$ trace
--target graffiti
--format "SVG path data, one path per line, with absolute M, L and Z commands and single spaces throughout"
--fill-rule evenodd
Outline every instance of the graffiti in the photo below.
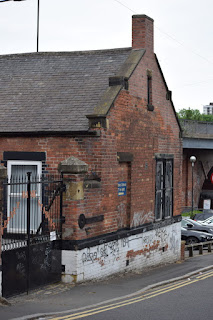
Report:
M 18 252 L 17 250 L 16 255 L 17 259 L 20 260 L 26 260 L 26 254 L 23 250 L 23 252 Z
M 93 263 L 97 260 L 102 264 L 104 263 L 102 262 L 109 258 L 111 259 L 112 257 L 112 261 L 116 261 L 119 256 L 119 245 L 118 240 L 116 240 L 105 244 L 101 245 L 95 249 L 89 248 L 86 249 L 86 252 L 83 252 L 82 255 L 82 261 L 85 265 L 86 262 L 90 262 Z
M 23 276 L 25 276 L 26 270 L 25 272 L 25 267 L 22 263 L 18 263 L 16 267 L 16 271 Z
M 160 240 L 162 243 L 163 244 L 168 241 L 168 235 L 167 228 L 158 228 L 160 229 L 156 229 L 155 232 L 155 236 L 160 239 Z
M 50 268 L 51 264 L 50 265 L 51 251 L 51 247 L 49 246 L 47 246 L 45 252 L 44 256 L 45 254 L 45 256 L 43 264 L 41 265 L 41 269 L 48 270 Z
M 116 241 L 111 242 L 110 241 L 107 245 L 109 249 L 109 255 L 111 255 L 116 258 L 119 253 L 119 246 L 118 241 L 114 240 Z
M 83 263 L 87 262 L 91 262 L 93 263 L 97 258 L 98 250 L 95 252 L 90 252 L 90 248 L 87 248 L 87 252 L 85 254 L 85 251 L 82 255 L 82 261 Z
M 142 211 L 136 212 L 134 213 L 133 218 L 131 223 L 131 227 L 137 227 L 142 225 L 146 223 L 153 222 L 154 216 L 153 217 L 153 212 L 151 211 L 147 213 L 144 214 L 144 213 L 143 209 Z
M 153 236 L 151 235 L 145 235 L 143 238 L 143 243 L 146 245 L 150 244 L 152 242 L 153 238 Z
M 122 246 L 123 248 L 128 247 L 129 247 L 129 238 L 124 238 L 121 240 Z
M 83 264 L 89 263 L 93 263 L 98 262 L 102 266 L 107 262 L 113 263 L 120 259 L 123 253 L 126 252 L 126 259 L 133 258 L 141 255 L 149 259 L 151 253 L 158 251 L 163 247 L 163 252 L 168 251 L 168 243 L 170 239 L 171 250 L 177 254 L 179 239 L 177 236 L 177 232 L 175 227 L 169 232 L 168 228 L 164 227 L 162 228 L 156 229 L 150 232 L 145 233 L 139 237 L 138 236 L 131 239 L 128 237 L 122 239 L 99 245 L 95 248 L 88 248 L 83 251 L 82 256 L 82 260 Z M 137 245 L 134 243 L 137 242 Z
M 157 250 L 159 247 L 160 243 L 159 239 L 157 242 L 155 239 L 155 241 L 147 246 L 146 246 L 143 248 L 139 250 L 133 251 L 135 250 L 129 250 L 126 255 L 127 259 L 132 258 L 136 258 L 134 257 L 142 255 L 144 256 L 148 256 L 146 255 L 153 251 Z
M 81 251 L 81 257 L 85 275 L 87 272 L 87 267 L 90 273 L 92 269 L 96 270 L 96 268 L 103 268 L 103 273 L 107 265 L 110 266 L 114 270 L 126 270 L 126 268 L 133 269 L 168 261 L 174 261 L 179 258 L 180 248 L 180 226 L 177 224 L 172 225 L 152 230 L 127 237 L 107 243 L 100 244 L 95 247 L 88 248 Z

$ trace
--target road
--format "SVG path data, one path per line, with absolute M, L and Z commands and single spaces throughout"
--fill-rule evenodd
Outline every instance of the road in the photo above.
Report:
M 213 276 L 213 272 L 211 269 L 210 271 L 193 276 L 193 277 L 176 282 L 147 291 L 142 294 L 112 303 L 101 306 L 90 308 L 86 310 L 70 313 L 65 316 L 59 316 L 47 318 L 53 320 L 72 320 L 77 319 L 108 320 L 106 319 L 115 320 L 121 319 L 124 320 L 138 319 L 155 320 L 198 320 L 206 318 L 211 319 L 212 317 L 212 298 Z
M 188 309 L 196 311 L 195 306 L 202 301 L 203 311 L 203 315 L 209 315 L 209 308 L 205 304 L 209 301 L 207 297 L 212 295 L 211 290 L 208 285 L 212 279 L 211 273 L 206 280 L 204 279 L 194 282 L 189 281 L 189 285 L 173 289 L 174 280 L 183 281 L 192 277 L 199 276 L 199 272 L 213 272 L 213 253 L 207 253 L 184 260 L 184 262 L 180 262 L 164 265 L 134 273 L 125 273 L 117 274 L 102 281 L 96 281 L 74 285 L 59 283 L 46 286 L 30 292 L 28 296 L 25 294 L 9 298 L 7 306 L 0 303 L 0 320 L 14 320 L 44 319 L 52 316 L 53 319 L 61 316 L 63 320 L 65 314 L 82 313 L 82 318 L 95 319 L 107 319 L 108 313 L 113 320 L 113 316 L 123 319 L 133 317 L 125 310 L 130 310 L 135 318 L 146 319 L 140 315 L 146 314 L 147 319 L 155 320 L 155 312 L 160 315 L 158 319 L 167 319 L 167 314 L 171 316 L 170 320 L 175 319 L 172 312 L 179 314 L 183 311 L 181 320 L 190 320 L 188 317 Z M 160 294 L 153 296 L 143 296 L 143 301 L 140 297 L 146 293 L 148 289 L 153 288 L 153 292 L 159 288 L 159 284 L 164 285 L 172 285 L 168 292 L 160 291 Z M 83 314 L 82 312 L 115 303 L 120 303 L 110 310 L 101 309 L 93 315 L 88 316 L 88 313 Z M 194 302 L 194 291 L 198 296 L 198 300 Z M 136 298 L 142 301 L 129 301 L 131 298 Z M 129 300 L 127 305 L 122 305 L 124 300 Z M 204 287 L 203 293 L 201 292 L 202 282 Z M 175 310 L 173 306 L 174 301 L 177 306 Z M 199 291 L 195 286 L 198 281 Z M 190 296 L 193 302 L 190 307 Z M 80 318 L 81 314 L 72 317 Z M 202 293 L 201 299 L 199 294 Z M 189 290 L 188 294 L 185 290 Z M 186 298 L 186 306 L 184 304 Z M 208 318 L 212 318 L 211 314 Z M 182 302 L 183 292 L 184 297 Z

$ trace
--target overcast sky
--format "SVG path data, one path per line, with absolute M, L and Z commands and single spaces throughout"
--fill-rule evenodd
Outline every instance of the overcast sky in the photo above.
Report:
M 213 0 L 207 0 L 202 1 L 196 0 L 114 0 L 40 0 L 40 28 L 39 51 L 71 51 L 131 47 L 131 15 L 136 14 L 145 14 L 154 19 L 155 27 L 155 50 L 168 86 L 172 93 L 173 101 L 177 111 L 182 108 L 188 108 L 199 109 L 202 113 L 203 107 L 213 101 L 213 43 L 212 39 L 213 23 L 212 19 L 213 7 Z M 11 1 L 0 3 L 0 54 L 10 54 L 36 51 L 37 15 L 37 8 L 38 0 L 27 0 L 22 2 Z

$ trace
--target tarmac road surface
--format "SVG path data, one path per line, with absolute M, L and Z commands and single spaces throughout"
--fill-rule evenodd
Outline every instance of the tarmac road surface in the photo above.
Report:
M 149 289 L 153 289 L 157 286 L 171 283 L 177 280 L 181 280 L 192 276 L 192 274 L 198 274 L 213 269 L 213 253 L 208 253 L 201 256 L 186 259 L 185 262 L 178 262 L 173 264 L 163 265 L 158 267 L 136 273 L 121 274 L 108 278 L 103 281 L 80 284 L 74 286 L 61 283 L 50 285 L 41 289 L 30 292 L 29 295 L 21 295 L 17 297 L 8 299 L 9 306 L 4 305 L 0 306 L 0 320 L 10 320 L 14 319 L 18 320 L 35 319 L 47 317 L 51 315 L 62 316 L 66 313 L 77 312 L 91 308 L 105 304 L 113 303 L 123 299 L 128 299 Z

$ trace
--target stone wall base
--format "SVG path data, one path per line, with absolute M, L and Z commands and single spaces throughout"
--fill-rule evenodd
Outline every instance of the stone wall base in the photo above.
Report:
M 121 272 L 133 271 L 146 269 L 147 267 L 174 262 L 181 259 L 181 225 L 179 221 L 177 223 L 167 226 L 135 235 L 105 243 L 75 251 L 69 250 L 62 250 L 62 263 L 65 267 L 65 271 L 62 275 L 62 280 L 67 283 L 75 282 L 76 283 L 91 280 L 102 279 L 105 277 Z

